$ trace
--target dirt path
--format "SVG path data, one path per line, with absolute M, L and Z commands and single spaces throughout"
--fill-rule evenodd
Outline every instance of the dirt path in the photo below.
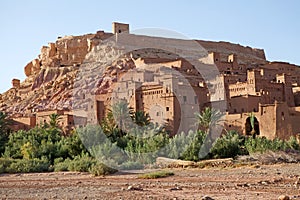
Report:
M 0 198 L 5 199 L 200 199 L 206 195 L 214 199 L 276 199 L 283 194 L 287 195 L 292 199 L 300 199 L 300 189 L 295 188 L 294 183 L 300 175 L 300 164 L 282 164 L 278 165 L 263 165 L 256 167 L 251 166 L 236 168 L 232 168 L 218 169 L 214 168 L 206 169 L 169 169 L 176 174 L 171 177 L 151 180 L 139 179 L 137 173 L 120 172 L 116 175 L 104 177 L 94 177 L 86 173 L 63 172 L 55 173 L 15 174 L 5 174 L 0 176 Z

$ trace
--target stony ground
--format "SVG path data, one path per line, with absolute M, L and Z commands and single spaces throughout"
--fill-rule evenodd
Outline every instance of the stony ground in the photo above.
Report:
M 300 199 L 300 189 L 295 187 L 294 184 L 300 175 L 300 164 L 279 164 L 275 165 L 263 165 L 247 166 L 231 168 L 185 169 L 168 169 L 176 174 L 170 177 L 150 180 L 142 179 L 137 178 L 139 173 L 143 173 L 146 171 L 119 172 L 115 175 L 103 177 L 94 177 L 86 173 L 63 172 L 26 174 L 2 174 L 0 177 L 0 198 L 5 199 L 202 199 L 205 195 L 215 199 L 276 199 L 283 194 L 287 195 L 292 199 Z

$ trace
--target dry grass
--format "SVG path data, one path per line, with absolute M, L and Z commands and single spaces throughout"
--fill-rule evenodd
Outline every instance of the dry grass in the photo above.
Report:
M 152 172 L 140 175 L 139 178 L 144 179 L 150 179 L 163 178 L 171 176 L 175 175 L 173 174 L 175 173 L 168 171 L 155 171 L 157 172 Z

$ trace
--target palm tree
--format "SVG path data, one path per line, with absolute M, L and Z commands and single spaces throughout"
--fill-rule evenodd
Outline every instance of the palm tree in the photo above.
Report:
M 114 120 L 119 128 L 124 131 L 125 131 L 127 127 L 126 126 L 131 119 L 130 114 L 132 113 L 131 109 L 129 109 L 128 103 L 125 101 L 120 101 L 120 102 L 113 104 L 111 110 Z
M 53 113 L 49 115 L 50 121 L 49 120 L 50 127 L 54 128 L 58 128 L 59 126 L 59 121 L 62 119 L 60 114 L 54 113 Z
M 139 126 L 146 126 L 150 124 L 151 119 L 148 113 L 146 113 L 143 111 L 137 111 L 133 113 L 132 116 L 131 116 L 135 124 L 137 124 Z
M 220 111 L 209 107 L 207 107 L 200 113 L 195 113 L 195 116 L 197 121 L 196 123 L 201 131 L 199 132 L 198 136 L 199 140 L 203 142 L 204 142 L 199 151 L 198 158 L 202 158 L 207 155 L 212 147 L 213 144 L 217 138 L 217 135 L 213 136 L 214 133 L 218 133 L 218 128 L 220 128 L 219 124 L 223 115 Z M 203 136 L 205 137 L 206 134 L 206 137 L 204 141 L 203 140 Z
M 210 128 L 215 126 L 219 123 L 221 118 L 223 115 L 220 111 L 213 109 L 209 107 L 205 107 L 205 109 L 200 113 L 195 113 L 196 120 L 196 124 L 199 126 L 200 130 L 205 131 L 203 132 L 208 133 Z
M 255 125 L 255 115 L 252 111 L 249 115 L 250 120 L 251 130 L 250 134 L 251 134 L 253 138 L 255 138 L 257 133 L 256 134 Z

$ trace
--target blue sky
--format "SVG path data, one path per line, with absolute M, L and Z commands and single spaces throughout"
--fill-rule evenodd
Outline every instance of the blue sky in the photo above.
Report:
M 264 49 L 268 60 L 273 61 L 277 60 L 289 62 L 300 65 L 300 57 L 298 49 L 300 42 L 299 34 L 300 30 L 300 1 L 294 0 L 281 1 L 277 0 L 258 0 L 244 1 L 240 0 L 188 1 L 158 1 L 154 0 L 148 1 L 139 0 L 125 1 L 84 1 L 68 0 L 62 1 L 54 0 L 48 1 L 30 0 L 24 1 L 0 0 L 0 43 L 1 47 L 0 58 L 0 94 L 10 88 L 12 78 L 25 79 L 24 67 L 28 62 L 37 57 L 42 46 L 55 41 L 58 36 L 93 33 L 100 29 L 111 33 L 111 22 L 116 21 L 130 23 L 130 29 L 153 28 L 167 29 L 178 32 L 189 38 L 218 41 L 227 41 L 253 47 Z

